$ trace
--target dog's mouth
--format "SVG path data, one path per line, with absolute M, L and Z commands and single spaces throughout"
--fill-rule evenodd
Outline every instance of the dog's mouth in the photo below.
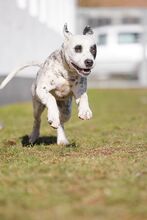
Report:
M 75 64 L 73 63 L 71 63 L 75 70 L 76 69 L 77 70 L 79 74 L 86 76 L 87 76 L 91 73 L 91 69 L 89 68 L 81 68 Z

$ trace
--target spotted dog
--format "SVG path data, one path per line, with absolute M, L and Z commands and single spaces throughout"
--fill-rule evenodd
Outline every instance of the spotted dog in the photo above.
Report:
M 60 49 L 52 53 L 46 60 L 43 64 L 39 64 L 40 68 L 37 74 L 37 76 L 32 86 L 32 96 L 34 112 L 34 120 L 33 129 L 31 134 L 29 140 L 31 144 L 35 143 L 39 135 L 41 119 L 41 115 L 46 106 L 47 108 L 47 118 L 48 122 L 53 128 L 57 129 L 57 145 L 68 145 L 69 143 L 65 135 L 64 128 L 64 123 L 69 120 L 71 114 L 72 98 L 74 95 L 78 108 L 78 116 L 80 119 L 87 120 L 92 117 L 92 112 L 89 106 L 87 92 L 86 94 L 87 86 L 87 77 L 91 72 L 91 71 L 94 66 L 97 50 L 94 34 L 92 29 L 88 26 L 85 27 L 82 35 L 74 35 L 68 31 L 66 23 L 63 30 L 64 34 L 64 41 Z M 14 72 L 4 80 L 0 87 L 2 89 L 15 74 Z

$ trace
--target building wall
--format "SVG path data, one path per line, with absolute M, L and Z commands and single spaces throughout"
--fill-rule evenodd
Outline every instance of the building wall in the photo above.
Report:
M 60 47 L 62 43 L 63 38 L 62 33 L 63 26 L 66 21 L 69 23 L 69 28 L 74 32 L 75 19 L 74 14 L 75 0 L 69 0 L 69 4 L 63 4 L 66 0 L 60 0 L 60 3 L 56 0 L 0 0 L 0 75 L 6 74 L 11 71 L 15 68 L 32 60 L 43 61 L 51 52 Z M 29 71 L 28 75 L 36 74 L 36 71 L 31 72 Z

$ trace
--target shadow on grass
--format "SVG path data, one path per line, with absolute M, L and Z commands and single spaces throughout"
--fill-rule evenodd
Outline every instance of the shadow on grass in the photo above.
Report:
M 57 142 L 57 137 L 55 136 L 43 136 L 38 138 L 34 144 L 30 144 L 29 141 L 29 137 L 30 136 L 26 135 L 20 138 L 21 140 L 22 146 L 24 147 L 38 145 L 45 145 L 56 144 Z
M 30 136 L 26 135 L 20 138 L 21 140 L 22 146 L 24 147 L 28 147 L 36 145 L 47 145 L 56 144 L 57 142 L 57 137 L 55 136 L 43 136 L 38 138 L 34 144 L 30 144 L 29 141 L 29 137 Z M 74 147 L 72 148 L 78 147 L 77 143 L 73 142 L 68 145 L 65 146 L 67 147 Z

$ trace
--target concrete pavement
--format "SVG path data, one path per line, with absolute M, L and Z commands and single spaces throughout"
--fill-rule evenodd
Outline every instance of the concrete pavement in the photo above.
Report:
M 33 80 L 34 79 L 26 78 L 16 77 L 10 81 L 8 85 L 2 90 L 0 90 L 0 103 L 1 107 L 3 105 L 14 103 L 28 101 L 32 100 L 31 99 L 31 87 Z M 5 77 L 0 77 L 0 81 L 1 83 L 4 78 Z

